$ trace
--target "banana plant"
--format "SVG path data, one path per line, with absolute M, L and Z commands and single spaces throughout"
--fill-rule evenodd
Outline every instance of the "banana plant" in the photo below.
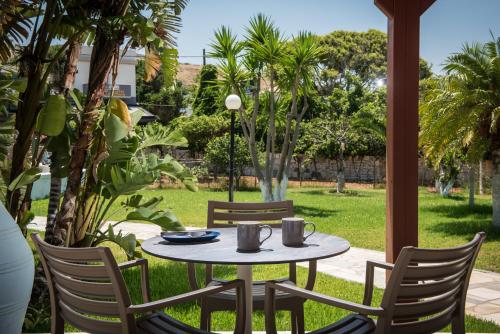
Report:
M 95 141 L 94 145 L 105 148 L 94 156 L 92 168 L 87 170 L 85 177 L 86 188 L 91 192 L 85 205 L 79 211 L 77 223 L 74 227 L 70 244 L 81 246 L 95 246 L 103 242 L 113 242 L 123 249 L 129 258 L 140 256 L 135 250 L 138 243 L 135 236 L 131 234 L 125 235 L 120 231 L 116 233 L 114 228 L 125 221 L 148 222 L 158 225 L 164 230 L 184 230 L 183 226 L 172 211 L 158 209 L 158 205 L 163 201 L 162 196 L 147 200 L 136 193 L 165 177 L 180 181 L 191 191 L 197 191 L 197 181 L 184 166 L 169 155 L 162 158 L 153 153 L 146 153 L 147 149 L 155 146 L 186 147 L 188 142 L 178 132 L 169 130 L 156 124 L 149 124 L 142 128 L 136 126 L 141 116 L 140 112 L 129 113 L 127 106 L 120 99 L 111 98 L 98 124 L 102 128 L 105 138 L 99 142 Z M 126 212 L 125 219 L 109 225 L 109 221 L 119 212 Z

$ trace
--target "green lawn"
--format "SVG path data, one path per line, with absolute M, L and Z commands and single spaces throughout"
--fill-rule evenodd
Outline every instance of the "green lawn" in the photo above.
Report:
M 327 188 L 291 188 L 288 193 L 288 198 L 294 200 L 296 214 L 316 223 L 319 231 L 344 237 L 354 246 L 384 251 L 385 235 L 385 190 L 361 190 L 349 191 L 343 195 L 334 194 Z M 420 209 L 419 222 L 420 247 L 442 247 L 458 245 L 469 241 L 477 231 L 485 231 L 488 235 L 477 262 L 477 268 L 500 272 L 500 229 L 491 227 L 491 196 L 478 196 L 476 208 L 470 211 L 466 197 L 459 193 L 447 199 L 421 189 L 419 196 Z M 207 201 L 211 199 L 216 200 L 227 200 L 227 193 L 203 189 L 196 193 L 181 189 L 169 189 L 167 190 L 148 190 L 141 192 L 145 197 L 162 196 L 166 199 L 161 206 L 172 208 L 185 226 L 206 226 Z M 235 193 L 235 201 L 261 201 L 260 193 L 256 191 Z M 36 215 L 46 215 L 47 200 L 33 202 L 33 209 Z M 124 215 L 117 215 L 115 219 L 123 219 Z

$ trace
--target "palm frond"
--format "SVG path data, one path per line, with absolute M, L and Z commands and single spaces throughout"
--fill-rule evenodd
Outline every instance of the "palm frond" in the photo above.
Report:
M 13 56 L 16 46 L 21 45 L 25 42 L 29 35 L 29 32 L 32 25 L 30 18 L 33 12 L 32 4 L 26 1 L 12 0 L 8 0 L 0 2 L 0 62 L 5 63 Z

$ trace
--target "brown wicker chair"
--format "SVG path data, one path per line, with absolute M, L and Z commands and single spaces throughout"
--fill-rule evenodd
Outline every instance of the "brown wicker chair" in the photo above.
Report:
M 465 300 L 470 277 L 474 263 L 486 234 L 482 232 L 477 234 L 471 242 L 462 246 L 448 249 L 423 249 L 412 247 L 404 247 L 394 265 L 367 261 L 365 293 L 363 304 L 346 301 L 276 282 L 268 282 L 266 286 L 266 331 L 270 334 L 276 333 L 274 304 L 276 291 L 286 292 L 301 298 L 307 299 L 356 312 L 324 328 L 312 332 L 309 334 L 363 334 L 367 333 L 382 334 L 420 334 L 435 333 L 451 323 L 453 334 L 464 334 Z M 380 307 L 371 307 L 375 266 L 392 271 Z M 377 322 L 366 316 L 377 316 Z
M 150 300 L 147 259 L 140 259 L 118 264 L 108 247 L 85 248 L 71 248 L 55 247 L 44 242 L 35 232 L 32 237 L 40 257 L 47 279 L 50 293 L 52 322 L 51 327 L 51 333 L 56 334 L 64 333 L 64 323 L 66 322 L 86 332 L 103 334 L 136 333 L 201 334 L 209 333 L 192 327 L 174 319 L 162 312 L 152 312 L 165 308 L 231 289 L 237 289 L 237 324 L 235 333 L 244 333 L 245 321 L 244 282 L 239 280 L 214 285 L 195 291 L 155 301 Z M 132 305 L 121 271 L 139 265 L 141 277 L 141 285 L 143 304 Z M 136 319 L 134 314 L 143 314 L 140 318 Z
M 235 222 L 242 221 L 261 221 L 277 228 L 281 227 L 281 218 L 293 217 L 293 201 L 287 201 L 267 203 L 237 203 L 208 201 L 207 228 L 236 228 Z M 200 328 L 204 330 L 210 330 L 211 324 L 211 312 L 234 310 L 236 301 L 235 290 L 228 290 L 202 298 L 202 307 Z M 304 327 L 303 305 L 304 300 L 285 292 L 277 294 L 276 303 L 276 310 L 291 311 L 292 334 L 297 332 L 298 328 Z M 253 303 L 253 310 L 264 310 L 265 288 L 265 282 L 256 281 L 252 286 Z M 310 261 L 308 277 L 305 289 L 312 290 L 315 284 L 317 261 Z M 296 286 L 296 263 L 289 263 L 289 277 L 278 280 L 284 284 Z M 206 266 L 205 282 L 207 286 L 216 285 L 223 281 L 214 278 L 211 264 Z M 193 290 L 199 289 L 196 277 L 194 264 L 188 264 L 188 270 L 190 283 Z

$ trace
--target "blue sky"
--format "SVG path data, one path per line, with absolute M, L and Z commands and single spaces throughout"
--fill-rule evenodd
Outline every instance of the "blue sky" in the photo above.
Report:
M 183 27 L 178 37 L 180 62 L 201 63 L 201 58 L 187 58 L 182 56 L 200 56 L 203 48 L 208 48 L 215 29 L 222 25 L 228 25 L 237 33 L 242 34 L 249 18 L 253 15 L 260 12 L 270 15 L 283 32 L 289 36 L 301 30 L 309 30 L 317 34 L 324 34 L 336 30 L 366 31 L 371 28 L 387 31 L 387 19 L 374 5 L 372 0 L 202 0 L 190 0 L 190 3 L 182 15 Z M 439 71 L 446 56 L 459 50 L 463 42 L 486 41 L 490 39 L 490 28 L 496 36 L 500 36 L 500 0 L 438 0 L 423 16 L 421 22 L 421 56 L 433 64 L 434 71 Z

